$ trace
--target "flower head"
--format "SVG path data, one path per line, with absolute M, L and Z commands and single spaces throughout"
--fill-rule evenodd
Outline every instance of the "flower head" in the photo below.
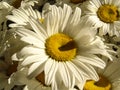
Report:
M 120 76 L 120 72 L 119 67 L 120 61 L 116 61 L 114 62 L 108 62 L 107 67 L 103 70 L 98 70 L 99 75 L 100 79 L 98 81 L 90 80 L 87 81 L 84 87 L 85 90 L 90 90 L 88 89 L 94 90 L 92 89 L 101 90 L 116 90 L 120 89 L 120 88 L 119 84 L 120 86 L 119 78 L 120 80 L 119 74 Z
M 110 36 L 117 35 L 115 36 L 120 36 L 120 30 L 119 32 L 120 28 L 119 26 L 120 20 L 120 4 L 119 2 L 117 3 L 116 4 L 117 0 L 107 0 L 101 1 L 103 0 L 99 0 L 93 1 L 95 0 L 91 0 L 87 2 L 86 1 L 86 5 L 85 3 L 83 7 L 84 16 L 85 16 L 84 18 L 88 19 L 88 22 L 92 24 L 94 26 L 98 28 L 99 28 L 99 33 L 100 35 L 104 35 L 108 33 Z
M 81 9 L 76 7 L 75 11 L 72 11 L 71 7 L 65 4 L 63 7 L 58 7 L 54 5 L 50 5 L 48 9 L 48 11 L 44 20 L 42 24 L 38 18 L 37 21 L 34 15 L 33 15 L 28 18 L 28 22 L 32 28 L 32 30 L 29 30 L 29 29 L 25 27 L 19 28 L 19 26 L 15 32 L 19 35 L 21 36 L 21 40 L 29 44 L 23 48 L 20 52 L 14 54 L 13 57 L 14 59 L 14 56 L 17 56 L 19 61 L 21 61 L 21 65 L 24 67 L 29 67 L 28 74 L 28 78 L 32 78 L 37 76 L 37 80 L 39 80 L 39 74 L 44 73 L 45 78 L 43 83 L 48 86 L 50 85 L 54 85 L 53 88 L 58 88 L 59 84 L 62 83 L 68 88 L 73 88 L 77 82 L 81 82 L 80 83 L 84 82 L 85 78 L 85 77 L 89 77 L 95 80 L 98 80 L 98 76 L 93 66 L 97 67 L 102 68 L 106 67 L 104 61 L 97 56 L 97 54 L 103 55 L 111 59 L 111 55 L 107 52 L 107 48 L 104 44 L 100 37 L 96 36 L 95 28 L 91 27 L 82 27 L 84 26 L 82 22 L 80 22 L 81 14 Z
M 29 17 L 31 16 L 35 18 L 37 21 L 39 19 L 41 22 L 41 24 L 44 19 L 44 11 L 41 13 L 40 14 L 37 10 L 33 10 L 32 6 L 22 7 L 27 5 L 26 4 L 26 3 L 23 2 L 22 6 L 18 9 L 14 9 L 12 12 L 13 15 L 8 15 L 6 16 L 8 20 L 12 20 L 10 21 L 14 22 L 8 25 L 13 28 L 16 27 L 20 27 L 25 26 L 25 27 L 30 29 L 31 27 L 28 22 L 29 22 Z

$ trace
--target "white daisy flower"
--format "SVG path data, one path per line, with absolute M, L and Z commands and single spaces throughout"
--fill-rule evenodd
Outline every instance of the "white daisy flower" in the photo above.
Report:
M 85 90 L 120 90 L 120 68 L 119 70 L 120 66 L 120 61 L 119 60 L 114 62 L 109 62 L 104 70 L 98 70 L 98 71 L 100 78 L 98 81 L 91 80 L 87 81 L 84 87 Z
M 21 2 L 20 7 L 24 7 L 31 6 L 35 6 L 36 3 L 38 3 L 38 0 L 24 0 L 22 1 Z M 20 1 L 18 0 L 17 0 L 15 1 Z
M 106 47 L 100 37 L 96 36 L 95 28 L 86 27 L 88 26 L 82 27 L 85 25 L 82 23 L 78 23 L 80 22 L 81 12 L 80 8 L 76 8 L 74 12 L 73 12 L 71 7 L 65 4 L 63 8 L 59 7 L 57 7 L 54 5 L 49 7 L 50 11 L 47 14 L 43 25 L 38 19 L 38 21 L 33 17 L 29 17 L 29 22 L 32 28 L 33 28 L 32 31 L 24 28 L 20 28 L 15 32 L 21 36 L 21 40 L 22 40 L 30 45 L 25 46 L 21 51 L 13 55 L 13 58 L 17 56 L 19 60 L 19 61 L 23 62 L 20 64 L 23 66 L 29 66 L 29 70 L 28 73 L 29 77 L 35 77 L 42 72 L 44 72 L 45 76 L 45 85 L 50 85 L 55 83 L 56 82 L 58 84 L 62 82 L 67 88 L 73 88 L 77 82 L 78 82 L 82 83 L 85 79 L 85 75 L 95 80 L 99 80 L 96 72 L 93 66 L 99 67 L 100 68 L 104 68 L 105 64 L 103 60 L 98 57 L 97 58 L 97 54 L 100 54 L 105 56 L 111 58 L 111 55 L 107 52 Z
M 120 1 L 118 0 L 90 0 L 89 2 L 85 3 L 83 7 L 84 7 L 83 10 L 83 11 L 85 15 L 84 19 L 87 19 L 89 23 L 90 23 L 94 26 L 98 28 L 99 28 L 99 33 L 100 35 L 104 35 L 108 33 L 111 36 L 115 35 L 120 36 L 120 25 L 119 27 L 120 21 Z
M 21 6 L 30 6 L 28 5 L 34 6 L 35 2 L 36 4 L 38 0 L 1 0 L 5 2 L 6 2 L 15 8 L 19 8 Z
M 18 27 L 27 26 L 25 27 L 30 28 L 32 27 L 28 24 L 29 20 L 30 15 L 31 16 L 35 18 L 37 21 L 39 19 L 41 23 L 43 23 L 44 17 L 44 10 L 41 14 L 39 11 L 35 10 L 32 10 L 34 9 L 30 6 L 25 8 L 23 7 L 18 8 L 20 9 L 14 9 L 12 12 L 13 15 L 9 15 L 8 14 L 7 19 L 12 21 L 15 23 L 12 23 L 8 26 L 13 27 Z

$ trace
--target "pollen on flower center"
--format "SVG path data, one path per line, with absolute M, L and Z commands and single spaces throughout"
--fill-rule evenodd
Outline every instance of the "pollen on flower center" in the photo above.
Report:
M 91 80 L 87 81 L 84 87 L 84 90 L 111 90 L 111 84 L 107 78 L 103 76 L 100 76 L 100 77 L 99 81 L 95 81 Z
M 101 21 L 108 23 L 113 23 L 113 22 L 118 20 L 119 19 L 119 15 L 117 7 L 113 5 L 109 5 L 105 4 L 106 5 L 103 5 L 99 7 L 97 12 L 98 16 L 99 17 Z
M 43 18 L 39 19 L 41 21 L 39 22 L 43 24 L 44 20 L 44 19 Z
M 49 56 L 55 60 L 60 61 L 65 61 L 72 60 L 76 55 L 77 48 L 75 43 L 73 39 L 67 35 L 60 33 L 56 34 L 55 34 L 50 37 L 46 40 L 46 45 L 45 43 L 46 47 L 46 52 Z
M 70 0 L 72 4 L 73 3 L 76 4 L 81 3 L 87 0 Z

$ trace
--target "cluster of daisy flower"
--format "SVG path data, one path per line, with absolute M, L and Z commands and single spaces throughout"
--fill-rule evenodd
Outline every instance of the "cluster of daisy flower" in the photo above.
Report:
M 120 90 L 120 0 L 0 0 L 0 90 Z

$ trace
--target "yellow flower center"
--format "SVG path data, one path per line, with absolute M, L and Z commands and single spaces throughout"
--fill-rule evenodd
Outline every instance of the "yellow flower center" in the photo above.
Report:
M 44 20 L 44 19 L 43 18 L 39 19 L 41 21 L 39 22 L 43 24 Z
M 97 82 L 92 80 L 87 81 L 84 87 L 84 90 L 111 90 L 111 84 L 107 78 L 103 76 L 100 76 L 99 82 L 98 80 Z
M 72 4 L 73 3 L 76 4 L 81 3 L 87 0 L 70 0 Z
M 113 22 L 118 20 L 119 18 L 118 8 L 116 6 L 112 5 L 104 4 L 106 5 L 103 5 L 99 7 L 97 12 L 98 16 L 99 17 L 101 21 L 108 23 L 113 23 Z
M 9 76 L 13 73 L 17 71 L 18 62 L 13 62 L 13 64 L 9 66 L 9 68 L 7 70 L 7 75 Z
M 64 34 L 60 33 L 56 34 L 55 34 L 50 37 L 46 40 L 46 45 L 45 43 L 46 47 L 46 53 L 52 58 L 58 61 L 66 61 L 71 60 L 75 57 L 77 49 L 76 45 L 73 39 L 70 37 Z

